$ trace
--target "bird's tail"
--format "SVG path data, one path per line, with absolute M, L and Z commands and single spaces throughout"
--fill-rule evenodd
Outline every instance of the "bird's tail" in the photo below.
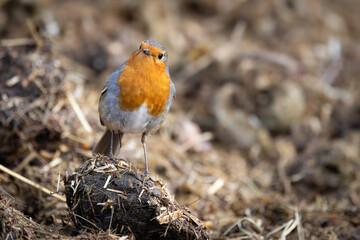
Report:
M 93 149 L 93 153 L 107 155 L 105 156 L 109 156 L 110 152 L 111 140 L 111 131 L 108 129 L 107 129 L 99 141 L 95 146 Z M 114 132 L 113 139 L 113 155 L 115 156 L 119 150 L 120 142 L 119 134 L 115 133 Z

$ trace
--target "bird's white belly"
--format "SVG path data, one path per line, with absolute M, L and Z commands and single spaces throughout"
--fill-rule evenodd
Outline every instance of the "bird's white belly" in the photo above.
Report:
M 117 102 L 115 104 L 111 104 L 111 108 L 114 110 L 107 111 L 109 110 L 101 111 L 101 117 L 106 127 L 113 131 L 117 131 L 119 130 L 124 133 L 142 133 L 146 131 L 148 124 L 155 118 L 147 113 L 147 109 L 144 104 L 136 110 L 132 111 L 123 111 L 119 109 Z

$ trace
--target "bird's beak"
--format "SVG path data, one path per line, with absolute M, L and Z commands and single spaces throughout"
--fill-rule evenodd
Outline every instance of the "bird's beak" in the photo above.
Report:
M 150 51 L 147 49 L 143 49 L 142 51 L 145 55 L 150 56 Z

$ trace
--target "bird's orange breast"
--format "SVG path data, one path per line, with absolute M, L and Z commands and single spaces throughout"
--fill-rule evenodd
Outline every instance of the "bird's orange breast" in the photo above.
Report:
M 119 97 L 119 106 L 121 110 L 128 111 L 133 111 L 139 109 L 145 102 L 145 105 L 148 110 L 148 114 L 155 116 L 159 116 L 164 111 L 170 95 L 170 78 L 166 70 L 166 65 L 164 62 L 159 64 L 153 57 L 142 54 L 138 51 L 135 51 L 131 56 L 123 68 L 117 79 L 117 84 L 121 89 Z

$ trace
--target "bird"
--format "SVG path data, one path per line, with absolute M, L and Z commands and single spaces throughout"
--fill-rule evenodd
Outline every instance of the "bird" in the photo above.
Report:
M 145 176 L 149 176 L 148 164 L 146 150 L 146 143 L 147 137 L 156 132 L 160 127 L 164 121 L 176 92 L 175 86 L 170 77 L 168 62 L 168 54 L 165 48 L 158 42 L 151 40 L 144 40 L 138 49 L 134 51 L 124 63 L 108 77 L 100 96 L 98 109 L 99 113 L 100 123 L 106 127 L 106 131 L 93 149 L 93 153 L 107 155 L 112 160 L 118 149 L 122 148 L 122 141 L 124 134 L 141 134 L 141 142 L 143 147 L 145 162 Z

